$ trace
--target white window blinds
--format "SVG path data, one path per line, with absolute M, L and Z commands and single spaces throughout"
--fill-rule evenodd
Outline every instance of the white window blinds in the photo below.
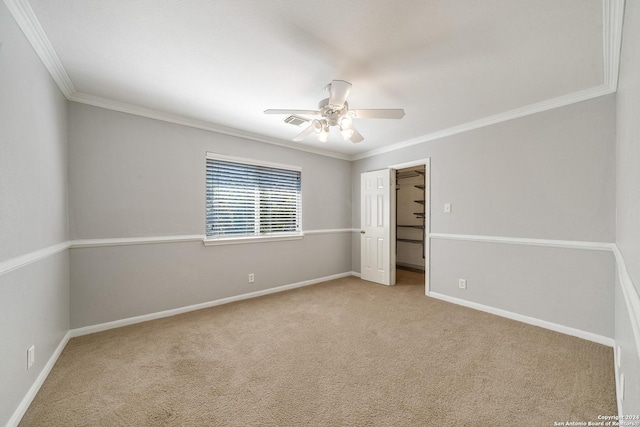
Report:
M 258 236 L 270 234 L 301 232 L 301 171 L 229 160 L 207 157 L 206 170 L 206 236 L 210 238 L 225 237 Z

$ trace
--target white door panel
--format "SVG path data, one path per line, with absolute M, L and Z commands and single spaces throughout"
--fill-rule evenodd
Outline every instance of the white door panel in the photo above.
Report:
M 392 202 L 395 197 L 395 175 L 390 168 L 378 171 L 363 173 L 361 177 L 361 278 L 370 281 L 387 285 L 395 285 L 395 251 L 390 250 L 395 242 L 395 230 L 392 226 L 393 222 Z

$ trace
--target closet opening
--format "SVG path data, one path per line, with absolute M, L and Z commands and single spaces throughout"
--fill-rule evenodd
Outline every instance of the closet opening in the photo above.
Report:
M 429 169 L 430 163 L 428 159 L 410 164 L 392 166 L 396 174 L 395 221 L 396 239 L 395 243 L 396 259 L 396 284 L 425 284 L 425 294 L 429 294 L 429 216 L 430 196 Z

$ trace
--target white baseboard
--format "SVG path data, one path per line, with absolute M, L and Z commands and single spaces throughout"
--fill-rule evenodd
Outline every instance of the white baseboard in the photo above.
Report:
M 346 272 L 320 278 L 308 280 L 291 284 L 207 302 L 179 308 L 120 320 L 96 325 L 69 330 L 65 335 L 35 381 L 25 395 L 9 420 L 5 427 L 17 427 L 39 390 L 51 371 L 68 342 L 71 338 L 147 321 L 179 314 L 228 303 L 275 293 L 354 275 L 360 275 L 354 272 Z
M 228 303 L 252 298 L 306 286 L 353 275 L 353 272 L 342 273 L 323 277 L 267 289 L 248 293 L 183 307 L 128 318 L 79 328 L 70 330 L 71 338 L 76 337 L 121 327 L 143 322 L 176 315 L 189 312 L 221 305 Z
M 619 345 L 615 345 L 613 348 L 614 356 L 614 366 L 615 384 L 616 398 L 618 414 L 619 417 L 622 417 L 623 413 L 622 414 L 622 409 L 620 376 L 620 368 L 618 363 L 619 357 L 621 357 Z
M 547 321 L 523 315 L 462 299 L 430 291 L 429 296 L 433 298 L 449 302 L 489 313 L 514 320 L 551 330 L 601 344 L 611 347 L 615 347 L 615 339 L 603 336 Z
M 70 338 L 76 337 L 134 324 L 202 309 L 288 290 L 350 276 L 361 277 L 361 273 L 354 271 L 342 273 L 323 277 L 230 297 L 194 305 L 119 320 L 80 328 L 72 329 L 67 332 L 35 381 L 16 409 L 5 427 L 17 427 L 20 421 L 64 349 Z M 438 293 L 430 292 L 428 296 L 445 301 L 475 309 L 518 321 L 591 341 L 608 346 L 614 347 L 614 364 L 617 359 L 617 352 L 614 339 L 583 331 L 546 321 L 530 317 Z M 616 363 L 616 391 L 618 391 L 618 368 Z M 621 415 L 621 403 L 618 399 L 618 410 Z
M 413 264 L 409 263 L 399 262 L 396 261 L 396 267 L 398 268 L 402 268 L 402 267 L 414 270 L 418 270 L 424 272 L 425 270 L 425 265 Z
M 64 336 L 36 379 L 8 421 L 5 427 L 17 427 L 42 385 L 45 381 L 69 340 L 71 335 L 69 330 Z

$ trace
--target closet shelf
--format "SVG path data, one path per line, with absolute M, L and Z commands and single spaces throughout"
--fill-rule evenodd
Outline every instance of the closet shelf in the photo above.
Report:
M 423 169 L 415 169 L 417 170 L 412 170 L 401 172 L 397 172 L 396 177 L 398 179 L 402 179 L 415 177 L 420 176 L 425 174 L 425 170 Z
M 395 239 L 399 242 L 416 243 L 423 244 L 423 240 L 413 239 L 399 238 Z
M 417 194 L 414 189 L 408 193 L 403 203 L 404 209 L 407 209 L 411 202 L 417 203 L 422 207 L 421 212 L 414 212 L 415 219 L 422 224 L 396 224 L 396 230 L 403 228 L 411 228 L 421 230 L 426 230 L 426 193 L 426 184 L 425 179 L 426 175 L 426 171 L 424 167 L 416 167 L 418 168 L 406 169 L 401 172 L 397 170 L 396 177 L 398 181 L 407 178 L 417 178 L 415 181 L 406 183 L 402 188 L 413 187 L 419 189 L 421 194 Z M 424 237 L 420 239 L 410 238 L 400 238 L 396 236 L 396 242 L 403 242 L 421 245 L 422 258 L 425 259 L 425 249 L 426 247 Z M 423 199 L 413 201 L 413 197 L 422 197 Z M 396 185 L 396 190 L 400 190 L 402 185 Z M 415 236 L 416 233 L 404 233 Z M 411 248 L 405 248 L 412 251 Z M 424 235 L 424 231 L 420 234 Z M 408 222 L 414 222 L 410 220 Z M 402 211 L 407 213 L 407 211 Z

